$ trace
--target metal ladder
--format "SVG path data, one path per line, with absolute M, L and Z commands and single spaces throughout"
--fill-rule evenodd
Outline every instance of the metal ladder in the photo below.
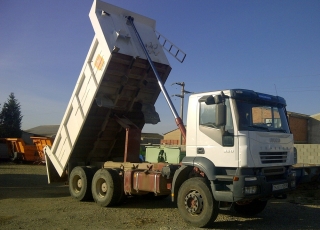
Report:
M 156 34 L 159 42 L 164 49 L 174 57 L 181 63 L 183 62 L 186 56 L 186 53 L 184 52 L 171 42 L 165 37 L 157 31 L 155 31 Z

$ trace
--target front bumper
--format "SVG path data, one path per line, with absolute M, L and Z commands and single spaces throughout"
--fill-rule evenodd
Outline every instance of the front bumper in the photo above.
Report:
M 285 178 L 272 180 L 265 176 L 253 176 L 245 175 L 237 176 L 237 180 L 233 180 L 233 202 L 237 201 L 253 199 L 260 198 L 268 198 L 274 196 L 278 196 L 284 194 L 293 190 L 296 188 L 296 184 L 295 173 L 291 172 L 293 173 L 288 174 Z

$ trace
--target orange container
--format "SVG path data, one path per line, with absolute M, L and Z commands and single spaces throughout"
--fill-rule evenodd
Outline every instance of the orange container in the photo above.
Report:
M 43 151 L 43 148 L 47 145 L 51 147 L 53 143 L 54 139 L 55 138 L 43 137 L 30 137 L 35 145 L 36 147 L 36 149 L 41 160 L 41 163 L 45 163 L 45 155 Z
M 39 156 L 35 145 L 26 145 L 22 138 L 4 138 L 6 141 L 9 152 L 12 157 L 13 155 L 13 159 L 17 160 L 26 161 L 35 161 L 39 160 Z

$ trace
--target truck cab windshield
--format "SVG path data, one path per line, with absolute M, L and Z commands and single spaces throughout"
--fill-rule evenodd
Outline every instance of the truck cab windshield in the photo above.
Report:
M 285 110 L 283 105 L 267 104 L 248 101 L 236 100 L 236 103 L 238 111 L 238 129 L 241 131 L 252 131 L 273 132 L 277 132 L 290 133 L 286 117 Z

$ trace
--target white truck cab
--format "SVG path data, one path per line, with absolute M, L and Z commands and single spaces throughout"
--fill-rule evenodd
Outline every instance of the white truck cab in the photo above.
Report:
M 221 91 L 191 95 L 189 99 L 187 127 L 188 131 L 186 148 L 187 150 L 187 156 L 202 156 L 207 158 L 214 162 L 217 167 L 256 167 L 292 165 L 294 163 L 293 146 L 293 136 L 290 131 L 287 120 L 285 108 L 286 104 L 283 98 L 259 93 L 249 90 L 226 90 L 222 91 L 224 95 L 225 115 L 225 125 L 220 125 L 216 123 L 220 112 L 217 107 L 221 105 L 213 101 L 215 96 L 221 96 Z M 211 98 L 213 103 L 209 103 Z
M 196 167 L 198 172 L 204 174 L 210 182 L 213 195 L 217 201 L 238 202 L 256 197 L 266 197 L 272 195 L 279 196 L 295 187 L 295 178 L 290 166 L 296 163 L 296 154 L 294 150 L 293 136 L 289 128 L 286 112 L 286 101 L 281 97 L 258 93 L 251 90 L 233 89 L 191 95 L 189 99 L 187 125 L 186 155 L 181 164 L 190 170 L 190 166 Z

